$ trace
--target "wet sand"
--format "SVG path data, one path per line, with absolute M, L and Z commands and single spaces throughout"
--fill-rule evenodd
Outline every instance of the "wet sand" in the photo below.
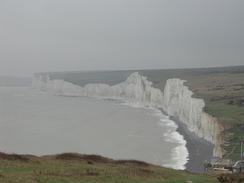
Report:
M 178 126 L 178 127 L 177 131 L 182 135 L 183 135 L 187 143 L 186 146 L 189 152 L 189 160 L 187 164 L 186 165 L 186 170 L 199 173 L 204 172 L 204 169 L 203 164 L 205 160 L 209 160 L 211 159 L 213 154 L 213 150 L 214 146 L 209 142 L 203 139 L 198 137 L 193 133 L 189 131 L 186 125 L 181 122 L 176 118 L 175 117 L 171 117 L 171 118 Z

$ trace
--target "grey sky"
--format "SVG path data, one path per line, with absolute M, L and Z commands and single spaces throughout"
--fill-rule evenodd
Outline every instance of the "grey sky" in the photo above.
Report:
M 200 67 L 234 65 L 244 65 L 244 0 L 0 0 L 0 75 L 29 75 L 34 72 L 45 71 L 82 70 L 134 69 L 153 68 L 163 68 Z

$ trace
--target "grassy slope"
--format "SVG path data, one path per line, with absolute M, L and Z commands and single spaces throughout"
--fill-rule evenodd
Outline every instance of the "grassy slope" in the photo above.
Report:
M 132 161 L 116 161 L 96 156 L 90 156 L 83 157 L 82 155 L 74 154 L 64 154 L 59 156 L 43 157 L 27 157 L 17 156 L 13 157 L 9 156 L 2 158 L 0 156 L 0 182 L 7 183 L 23 183 L 21 182 L 30 183 L 94 183 L 98 182 L 115 183 L 155 183 L 170 183 L 168 182 L 180 183 L 188 181 L 192 181 L 194 183 L 213 183 L 217 182 L 217 178 L 212 176 L 195 174 L 188 173 L 184 171 L 178 171 L 151 165 L 142 162 Z

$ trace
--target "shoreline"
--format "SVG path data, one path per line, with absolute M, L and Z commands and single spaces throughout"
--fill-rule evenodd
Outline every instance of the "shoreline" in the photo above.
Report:
M 211 160 L 212 156 L 213 158 L 213 153 L 214 145 L 211 143 L 203 139 L 198 137 L 197 135 L 190 131 L 189 130 L 186 125 L 181 122 L 180 120 L 175 117 L 170 117 L 170 119 L 174 121 L 177 125 L 178 127 L 176 131 L 181 134 L 184 138 L 186 142 L 186 147 L 189 153 L 189 159 L 187 163 L 185 164 L 186 170 L 196 173 L 202 173 L 204 172 L 204 168 L 203 164 L 205 160 Z
M 61 88 L 61 96 L 68 96 L 72 95 L 79 96 L 91 97 L 95 98 L 101 95 L 100 99 L 108 99 L 108 98 L 117 100 L 119 99 L 125 102 L 125 103 L 130 102 L 129 98 L 123 97 L 125 98 L 120 98 L 121 94 L 119 89 L 117 95 L 109 95 L 109 91 L 113 93 L 118 90 L 114 91 L 112 87 L 117 86 L 124 87 L 125 83 L 127 87 L 129 81 L 129 83 L 133 81 L 138 83 L 138 78 L 151 90 L 157 93 L 157 92 L 162 93 L 160 89 L 152 87 L 149 82 L 146 78 L 141 76 L 136 72 L 127 77 L 126 81 L 111 86 L 106 84 L 102 85 L 90 84 L 89 87 L 83 86 L 83 87 L 72 83 L 61 80 L 52 80 L 45 82 L 40 79 L 36 78 L 36 83 L 33 88 L 40 88 L 40 84 L 46 86 L 45 90 L 49 91 L 47 82 L 51 82 L 50 85 L 55 86 L 60 82 L 62 86 L 67 85 L 65 88 L 69 90 L 65 90 Z M 214 145 L 199 137 L 195 134 L 189 131 L 187 127 L 175 117 L 170 117 L 171 121 L 172 119 L 178 127 L 176 130 L 179 134 L 183 136 L 183 137 L 186 142 L 185 146 L 188 151 L 189 155 L 188 154 L 189 161 L 185 164 L 186 170 L 194 172 L 203 172 L 204 170 L 203 166 L 203 162 L 212 158 Z M 153 106 L 153 108 L 161 110 L 165 114 L 161 107 Z M 95 91 L 89 95 L 85 95 L 91 90 Z M 101 92 L 97 92 L 97 87 L 101 88 Z M 57 90 L 52 91 L 52 87 L 50 91 L 56 93 Z M 106 95 L 102 95 L 104 91 L 106 91 Z M 153 101 L 145 101 L 149 103 Z M 144 101 L 139 101 L 143 103 Z M 56 94 L 60 95 L 60 93 Z M 68 89 L 70 88 L 73 90 Z M 145 105 L 142 106 L 146 107 Z M 161 102 L 163 101 L 158 101 Z

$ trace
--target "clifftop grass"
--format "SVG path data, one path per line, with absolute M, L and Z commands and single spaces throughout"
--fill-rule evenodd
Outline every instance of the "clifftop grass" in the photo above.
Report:
M 143 162 L 135 161 L 117 161 L 94 155 L 84 155 L 68 153 L 59 155 L 41 157 L 17 155 L 8 155 L 1 153 L 0 156 L 0 182 L 3 183 L 73 183 L 98 183 L 98 182 L 115 183 L 168 183 L 172 182 L 177 183 L 183 183 L 191 180 L 194 183 L 214 183 L 218 182 L 216 177 L 212 176 L 189 173 L 185 171 L 178 171 L 148 164 Z

